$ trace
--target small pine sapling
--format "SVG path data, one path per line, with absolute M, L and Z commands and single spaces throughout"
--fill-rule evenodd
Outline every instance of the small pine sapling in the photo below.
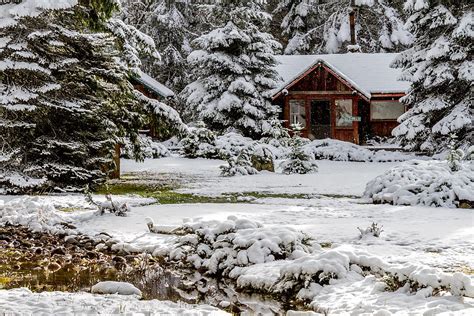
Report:
M 449 168 L 450 168 L 452 172 L 459 171 L 461 168 L 461 162 L 464 156 L 464 152 L 460 149 L 456 148 L 457 136 L 456 134 L 450 134 L 450 140 L 451 138 L 448 148 L 449 146 L 449 152 L 447 156 L 447 160 Z
M 294 131 L 293 137 L 291 140 L 291 151 L 287 159 L 281 163 L 282 172 L 286 174 L 304 174 L 316 172 L 318 171 L 318 166 L 315 161 L 313 157 L 305 152 L 303 148 L 304 142 L 300 135 L 301 135 L 302 126 L 298 123 L 292 125 L 293 133 Z
M 251 156 L 248 149 L 244 149 L 235 157 L 230 157 L 227 161 L 228 165 L 224 165 L 220 166 L 221 171 L 221 175 L 228 177 L 238 175 L 250 175 L 259 173 L 254 167 L 251 160 Z

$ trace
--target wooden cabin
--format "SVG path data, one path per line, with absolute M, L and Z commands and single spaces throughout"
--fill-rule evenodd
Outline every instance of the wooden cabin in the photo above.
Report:
M 397 54 L 378 54 L 348 53 L 346 54 L 316 55 L 294 55 L 276 56 L 278 63 L 276 70 L 282 79 L 279 87 L 273 91 L 273 103 L 282 107 L 282 117 L 288 129 L 294 123 L 300 123 L 303 127 L 303 136 L 312 139 L 332 138 L 359 144 L 374 136 L 390 136 L 393 128 L 397 126 L 397 118 L 405 112 L 405 106 L 398 100 L 407 93 L 410 83 L 398 80 L 402 70 L 389 67 Z
M 143 72 L 138 75 L 140 76 L 131 77 L 130 81 L 134 87 L 136 89 L 143 93 L 146 97 L 162 101 L 176 97 L 173 91 L 157 81 L 150 76 Z M 115 144 L 115 150 L 114 157 L 115 167 L 114 171 L 110 175 L 110 179 L 120 179 L 120 162 L 121 144 Z M 150 136 L 154 137 L 154 130 L 152 126 L 150 126 L 150 130 L 146 132 L 151 135 Z
M 175 93 L 170 89 L 147 74 L 142 71 L 139 76 L 133 77 L 130 80 L 136 89 L 140 91 L 145 95 L 150 98 L 156 99 L 161 101 L 162 100 L 171 98 L 175 97 Z

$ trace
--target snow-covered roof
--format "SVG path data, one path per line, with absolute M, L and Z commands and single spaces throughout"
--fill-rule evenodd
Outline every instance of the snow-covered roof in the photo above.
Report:
M 281 55 L 275 56 L 278 63 L 276 69 L 282 80 L 278 88 L 274 90 L 274 97 L 311 68 L 320 62 L 324 63 L 328 67 L 353 86 L 357 90 L 366 97 L 370 99 L 372 94 L 381 93 L 406 93 L 411 83 L 397 80 L 401 74 L 401 69 L 391 68 L 390 65 L 397 55 L 393 53 L 349 53 L 345 54 L 311 55 Z
M 139 77 L 135 78 L 136 80 L 142 84 L 156 93 L 166 98 L 175 96 L 175 93 L 170 89 L 145 73 L 141 72 Z

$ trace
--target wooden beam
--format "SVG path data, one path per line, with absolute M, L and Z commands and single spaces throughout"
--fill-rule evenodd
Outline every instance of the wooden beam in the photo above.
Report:
M 332 95 L 346 95 L 351 97 L 353 96 L 352 91 L 289 91 L 289 95 L 326 95 L 329 97 Z

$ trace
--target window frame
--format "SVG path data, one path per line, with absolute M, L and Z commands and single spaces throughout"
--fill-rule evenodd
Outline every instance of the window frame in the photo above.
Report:
M 398 100 L 371 100 L 370 105 L 370 121 L 397 121 L 399 117 L 405 113 L 406 111 L 406 106 Z M 386 103 L 385 106 L 391 106 L 390 103 L 392 104 L 397 103 L 397 107 L 398 105 L 401 107 L 402 111 L 400 115 L 399 115 L 395 118 L 374 118 L 373 115 L 375 111 L 373 111 L 373 107 L 376 106 L 380 106 L 384 103 Z
M 339 98 L 334 100 L 335 117 L 334 126 L 337 129 L 353 129 L 353 121 L 354 123 L 353 116 L 354 118 L 353 111 L 353 99 L 351 98 Z M 337 103 L 343 101 L 348 101 L 350 110 L 351 120 L 350 124 L 346 125 L 338 125 L 338 105 Z

